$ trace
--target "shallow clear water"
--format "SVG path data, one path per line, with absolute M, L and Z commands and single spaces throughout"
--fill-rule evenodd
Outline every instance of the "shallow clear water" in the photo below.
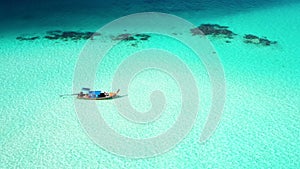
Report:
M 1 81 L 0 89 L 3 96 L 0 100 L 0 168 L 10 168 L 14 167 L 31 168 L 43 167 L 52 168 L 81 168 L 89 166 L 93 168 L 242 168 L 299 168 L 300 143 L 298 143 L 300 130 L 300 96 L 300 77 L 299 36 L 298 29 L 300 25 L 300 2 L 296 1 L 196 1 L 186 2 L 166 1 L 160 2 L 148 1 L 114 2 L 61 2 L 35 3 L 24 1 L 26 5 L 6 3 L 2 6 L 1 14 L 0 43 Z M 70 41 L 41 39 L 30 41 L 20 41 L 15 38 L 21 36 L 44 36 L 49 30 L 80 31 L 95 31 L 105 24 L 124 15 L 144 11 L 155 11 L 171 13 L 180 16 L 196 25 L 207 23 L 229 26 L 229 29 L 238 34 L 229 44 L 224 39 L 210 36 L 208 37 L 218 53 L 225 71 L 226 83 L 226 100 L 224 112 L 220 124 L 212 137 L 205 144 L 198 141 L 206 119 L 211 101 L 210 85 L 207 73 L 201 62 L 193 57 L 185 47 L 166 37 L 154 36 L 135 47 L 126 44 L 120 44 L 103 59 L 103 65 L 111 65 L 98 68 L 95 84 L 103 90 L 110 90 L 114 71 L 121 59 L 131 52 L 158 46 L 175 53 L 184 61 L 196 78 L 201 95 L 200 110 L 193 128 L 186 138 L 170 151 L 159 156 L 143 159 L 133 159 L 114 155 L 102 149 L 92 142 L 80 125 L 75 111 L 73 98 L 60 98 L 59 94 L 72 93 L 73 74 L 79 54 L 86 43 L 84 40 Z M 165 131 L 176 121 L 180 108 L 180 104 L 178 87 L 172 78 L 160 71 L 151 70 L 139 73 L 132 81 L 127 94 L 133 106 L 142 112 L 150 109 L 149 97 L 153 89 L 160 89 L 166 93 L 168 103 L 164 113 L 158 121 L 145 126 L 128 122 L 119 115 L 113 100 L 97 103 L 103 117 L 111 127 L 124 135 L 134 138 L 145 138 L 154 136 Z M 243 34 L 251 34 L 277 41 L 276 45 L 266 46 L 243 43 Z M 186 58 L 182 53 L 192 56 Z

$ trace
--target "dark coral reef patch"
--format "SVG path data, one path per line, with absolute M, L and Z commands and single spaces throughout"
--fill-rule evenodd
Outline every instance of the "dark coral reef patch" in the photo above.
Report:
M 150 35 L 144 34 L 136 34 L 135 36 L 139 38 L 139 40 L 145 41 L 149 39 L 150 37 Z
M 92 39 L 96 36 L 100 36 L 100 34 L 99 33 L 91 32 L 83 32 L 69 31 L 65 31 L 55 30 L 53 31 L 49 31 L 46 33 L 47 35 L 43 37 L 49 40 L 61 40 L 66 41 L 70 40 L 74 41 L 81 40 L 86 40 L 90 38 Z
M 20 36 L 16 37 L 17 40 L 24 41 L 31 41 L 36 40 L 40 38 L 39 36 L 28 37 L 24 36 Z
M 90 39 L 88 38 L 94 39 L 95 36 L 100 36 L 100 33 L 95 32 L 91 32 L 87 31 L 88 32 L 72 31 L 65 31 L 57 30 L 53 30 L 51 31 L 47 31 L 45 36 L 43 36 L 44 39 L 51 40 L 61 40 L 66 41 L 70 40 L 74 41 L 81 40 L 85 40 Z M 38 36 L 29 37 L 27 36 L 19 36 L 15 39 L 22 41 L 30 41 L 40 39 L 40 37 Z
M 132 34 L 126 34 L 128 33 L 124 34 L 121 34 L 115 37 L 112 37 L 112 40 L 116 40 L 131 41 L 136 40 L 133 36 Z
M 112 37 L 112 40 L 118 40 L 129 41 L 133 41 L 138 40 L 145 41 L 149 39 L 150 37 L 150 35 L 144 34 L 131 34 L 125 33 L 127 34 L 121 34 L 115 37 Z
M 227 43 L 231 43 L 231 41 L 227 39 L 234 39 L 234 36 L 239 34 L 237 34 L 230 30 L 228 26 L 223 26 L 216 24 L 201 24 L 201 25 L 197 27 L 190 30 L 193 36 L 194 35 L 206 35 L 214 37 L 223 38 L 225 38 L 225 42 Z M 265 37 L 259 37 L 255 35 L 250 34 L 246 34 L 243 38 L 244 39 L 243 42 L 247 44 L 255 44 L 263 46 L 269 46 L 273 44 L 278 44 L 276 43 L 278 42 L 269 40 Z
M 238 35 L 232 31 L 228 29 L 230 27 L 226 26 L 222 26 L 217 24 L 202 24 L 196 28 L 192 29 L 191 30 L 192 35 L 211 35 L 217 37 L 222 37 L 226 38 L 233 39 L 234 35 Z
M 244 42 L 246 43 L 257 44 L 264 46 L 270 46 L 272 44 L 277 44 L 277 41 L 271 41 L 269 40 L 265 37 L 259 37 L 251 34 L 247 34 L 242 38 L 244 38 Z
M 54 30 L 50 30 L 52 31 L 47 31 L 45 35 L 40 37 L 41 36 L 31 36 L 25 35 L 16 37 L 17 40 L 22 41 L 32 41 L 40 39 L 54 40 L 69 41 L 89 40 L 88 39 L 94 40 L 96 36 L 100 36 L 101 34 L 97 32 L 93 32 L 85 31 L 87 32 L 77 31 L 68 31 Z M 216 24 L 202 24 L 197 27 L 190 30 L 193 36 L 196 35 L 205 35 L 219 38 L 224 39 L 224 43 L 231 43 L 234 38 L 237 34 L 230 30 L 228 26 L 223 26 Z M 132 41 L 135 43 L 131 45 L 136 46 L 139 41 L 147 41 L 151 36 L 147 34 L 134 34 L 125 33 L 115 36 L 111 36 L 111 40 Z M 263 46 L 269 46 L 277 43 L 276 41 L 272 41 L 264 37 L 259 37 L 255 35 L 251 34 L 247 34 L 243 36 L 243 42 L 247 44 L 255 44 Z M 179 33 L 174 33 L 172 34 L 176 35 Z
M 92 32 L 86 31 L 88 32 L 72 31 L 68 31 L 54 30 L 50 30 L 52 31 L 48 31 L 45 33 L 47 34 L 42 37 L 36 36 L 31 37 L 27 36 L 19 36 L 15 39 L 22 41 L 31 41 L 36 40 L 41 38 L 49 40 L 56 40 L 69 41 L 88 40 L 88 39 L 95 40 L 93 39 L 97 36 L 100 36 L 101 34 L 96 32 Z M 144 34 L 130 34 L 126 33 L 124 34 L 120 34 L 116 36 L 111 36 L 112 40 L 132 41 L 145 41 L 149 39 L 150 37 L 150 35 Z
M 124 34 L 120 34 L 116 36 L 111 36 L 111 37 L 112 40 L 116 40 L 128 42 L 128 41 L 132 42 L 129 44 L 133 47 L 138 47 L 138 43 L 142 41 L 147 41 L 151 36 L 147 34 L 132 34 L 126 33 Z

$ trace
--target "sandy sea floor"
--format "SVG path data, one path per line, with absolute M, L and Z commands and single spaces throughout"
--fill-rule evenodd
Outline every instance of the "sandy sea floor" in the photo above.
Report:
M 123 15 L 140 11 L 138 7 L 130 7 L 122 13 L 116 7 L 109 13 L 96 9 L 86 10 L 72 14 L 71 10 L 55 14 L 50 17 L 39 16 L 23 18 L 17 17 L 11 20 L 3 20 L 0 37 L 1 87 L 2 95 L 0 99 L 0 168 L 10 168 L 14 167 L 29 168 L 45 167 L 50 168 L 81 168 L 89 166 L 93 168 L 244 168 L 299 168 L 300 145 L 298 142 L 300 130 L 300 96 L 300 67 L 299 31 L 300 23 L 300 3 L 288 3 L 284 5 L 276 5 L 221 15 L 222 11 L 218 7 L 217 11 L 177 10 L 169 11 L 197 25 L 209 23 L 229 26 L 229 29 L 238 34 L 229 44 L 223 38 L 208 37 L 218 53 L 225 71 L 226 83 L 226 103 L 221 121 L 214 135 L 202 145 L 198 142 L 209 108 L 211 95 L 208 75 L 200 61 L 182 58 L 193 73 L 199 75 L 196 79 L 201 94 L 201 109 L 192 130 L 183 141 L 170 151 L 157 157 L 142 159 L 133 159 L 117 156 L 103 150 L 93 143 L 80 125 L 75 111 L 73 98 L 62 98 L 58 95 L 72 92 L 73 74 L 79 54 L 86 43 L 86 40 L 68 41 L 40 39 L 32 41 L 20 41 L 15 38 L 19 36 L 44 36 L 48 30 L 79 31 L 95 31 L 106 23 Z M 157 71 L 149 71 L 139 74 L 132 82 L 127 94 L 134 107 L 144 112 L 151 106 L 149 102 L 150 89 L 160 89 L 172 96 L 168 101 L 165 113 L 157 123 L 142 127 L 132 124 L 121 117 L 115 107 L 113 100 L 97 103 L 105 120 L 118 132 L 134 138 L 150 137 L 167 130 L 176 120 L 181 105 L 176 98 L 180 95 L 177 84 L 164 73 Z M 178 48 L 178 44 L 165 37 L 154 36 L 148 41 L 142 42 L 135 49 L 144 49 L 157 45 L 179 54 L 186 49 Z M 110 90 L 114 66 L 103 69 L 98 68 L 96 84 L 105 90 Z M 243 34 L 254 34 L 260 37 L 264 36 L 279 43 L 269 46 L 265 46 L 243 43 Z M 123 44 L 103 60 L 104 65 L 114 63 L 132 50 Z M 121 49 L 122 55 L 117 54 Z

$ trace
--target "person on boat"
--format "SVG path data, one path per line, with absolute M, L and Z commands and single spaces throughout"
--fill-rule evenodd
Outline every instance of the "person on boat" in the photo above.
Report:
M 84 92 L 80 92 L 78 95 L 78 97 L 83 98 L 89 98 L 89 95 L 87 94 L 82 93 Z
M 84 94 L 84 96 L 82 97 L 86 98 L 90 98 L 89 94 Z
M 109 93 L 105 92 L 101 93 L 100 93 L 99 97 L 105 97 L 109 96 Z
M 80 92 L 78 95 L 78 97 L 83 97 L 84 96 L 83 92 Z
M 105 97 L 104 93 L 100 93 L 99 97 Z

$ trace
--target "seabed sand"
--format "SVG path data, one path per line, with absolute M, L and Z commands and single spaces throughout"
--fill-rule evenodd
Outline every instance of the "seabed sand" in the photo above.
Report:
M 91 141 L 81 127 L 75 112 L 73 98 L 60 98 L 59 95 L 72 92 L 73 73 L 78 57 L 86 41 L 51 41 L 44 39 L 33 41 L 19 41 L 15 39 L 18 35 L 29 34 L 41 35 L 50 30 L 94 31 L 109 21 L 117 18 L 123 14 L 139 11 L 131 8 L 123 13 L 114 10 L 109 14 L 104 12 L 100 15 L 92 15 L 91 11 L 78 16 L 71 14 L 54 18 L 42 18 L 33 20 L 27 28 L 27 22 L 20 28 L 22 24 L 12 20 L 5 22 L 7 30 L 1 31 L 0 40 L 1 83 L 0 88 L 3 95 L 0 99 L 0 122 L 1 168 L 20 167 L 24 168 L 43 167 L 55 168 L 60 167 L 80 168 L 88 166 L 103 168 L 209 168 L 253 168 L 298 168 L 300 148 L 298 141 L 300 128 L 299 124 L 300 60 L 299 38 L 298 29 L 300 25 L 299 19 L 300 3 L 295 3 L 260 9 L 252 9 L 223 16 L 192 11 L 172 12 L 198 25 L 202 23 L 215 23 L 228 26 L 233 31 L 239 35 L 229 43 L 213 37 L 209 38 L 217 51 L 224 67 L 227 90 L 225 107 L 221 122 L 213 136 L 204 145 L 198 142 L 209 108 L 210 98 L 208 77 L 200 63 L 191 61 L 186 63 L 192 71 L 203 75 L 197 79 L 201 94 L 201 109 L 194 127 L 187 137 L 168 153 L 153 158 L 143 159 L 130 159 L 114 155 L 101 149 Z M 98 106 L 105 119 L 113 128 L 125 135 L 136 137 L 149 137 L 162 132 L 169 128 L 175 120 L 180 108 L 176 97 L 181 95 L 177 92 L 170 92 L 169 88 L 177 90 L 176 85 L 171 79 L 165 84 L 166 75 L 156 71 L 151 71 L 140 74 L 132 83 L 128 95 L 133 104 L 138 110 L 145 111 L 150 107 L 148 88 L 159 88 L 155 83 L 147 83 L 149 77 L 155 78 L 168 93 L 173 95 L 162 119 L 155 124 L 141 128 L 126 121 L 118 114 L 113 101 L 99 102 Z M 278 44 L 266 47 L 243 43 L 242 35 L 249 33 L 267 37 L 272 40 L 277 40 Z M 100 84 L 103 89 L 110 90 L 110 82 L 112 74 L 110 68 L 104 69 L 98 68 L 96 85 Z M 160 42 L 168 44 L 167 48 L 178 50 L 176 44 L 165 38 L 154 37 L 147 42 L 140 44 L 139 48 L 147 47 L 150 43 Z M 103 60 L 103 64 L 107 64 L 115 58 L 108 57 Z M 140 88 L 139 83 L 148 84 L 147 88 Z M 57 23 L 64 23 L 56 27 Z

